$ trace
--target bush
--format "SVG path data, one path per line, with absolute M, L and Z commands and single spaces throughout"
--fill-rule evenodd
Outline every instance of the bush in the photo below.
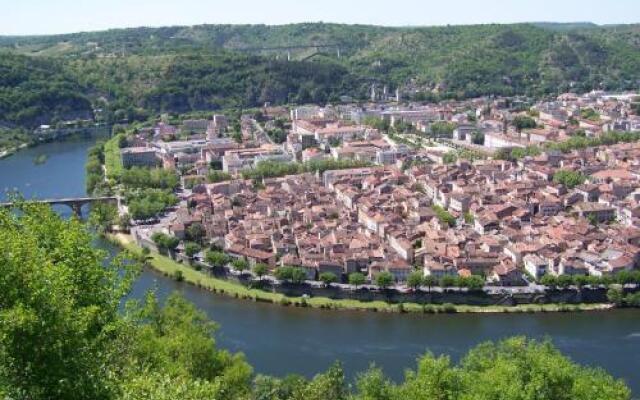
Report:
M 183 282 L 184 280 L 184 275 L 182 271 L 180 270 L 176 270 L 175 272 L 174 270 L 173 276 L 174 280 L 175 280 L 178 282 Z

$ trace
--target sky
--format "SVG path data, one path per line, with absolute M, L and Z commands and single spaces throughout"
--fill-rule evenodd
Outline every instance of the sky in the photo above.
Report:
M 274 25 L 301 22 L 325 22 L 369 24 L 392 26 L 418 26 L 522 22 L 541 21 L 566 22 L 587 21 L 602 24 L 640 23 L 640 0 L 388 0 L 169 0 L 0 0 L 0 35 L 54 34 L 130 27 L 211 24 L 239 24 L 254 23 Z

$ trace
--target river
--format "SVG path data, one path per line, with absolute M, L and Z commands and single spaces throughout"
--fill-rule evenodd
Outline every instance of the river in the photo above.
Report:
M 437 354 L 450 354 L 455 361 L 480 342 L 516 335 L 551 339 L 560 350 L 579 363 L 602 367 L 614 376 L 624 379 L 637 396 L 640 392 L 640 310 L 621 310 L 591 313 L 417 315 L 327 311 L 283 307 L 226 298 L 169 279 L 152 271 L 144 271 L 134 288 L 132 296 L 140 297 L 148 290 L 154 289 L 163 298 L 176 289 L 221 325 L 216 339 L 220 347 L 243 352 L 258 373 L 281 375 L 295 373 L 310 376 L 325 369 L 335 361 L 340 360 L 351 377 L 372 363 L 380 366 L 394 379 L 401 378 L 406 368 L 415 367 L 415 359 L 427 350 Z M 62 197 L 84 195 L 84 166 L 87 150 L 95 139 L 83 138 L 27 149 L 0 161 L 0 189 L 19 189 L 27 198 Z M 46 156 L 46 163 L 37 165 L 33 160 L 42 154 Z M 61 213 L 68 216 L 71 211 L 60 208 Z

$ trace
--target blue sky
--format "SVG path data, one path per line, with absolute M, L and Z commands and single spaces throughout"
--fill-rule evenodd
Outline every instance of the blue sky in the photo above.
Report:
M 208 23 L 253 23 L 276 24 L 316 21 L 400 26 L 413 25 L 421 26 L 432 25 L 523 22 L 528 21 L 552 21 L 556 22 L 589 21 L 604 24 L 631 23 L 640 22 L 640 0 L 398 0 L 160 0 L 0 0 L 0 35 L 46 34 L 142 26 L 188 25 Z

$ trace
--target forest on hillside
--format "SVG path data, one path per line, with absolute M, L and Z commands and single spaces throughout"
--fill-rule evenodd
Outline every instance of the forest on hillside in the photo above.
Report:
M 185 27 L 139 28 L 47 36 L 0 37 L 0 126 L 29 126 L 91 114 L 91 107 L 102 109 L 114 120 L 141 119 L 158 112 L 181 112 L 229 107 L 251 107 L 265 104 L 338 102 L 341 96 L 349 96 L 357 100 L 366 100 L 372 85 L 399 88 L 405 97 L 417 99 L 468 98 L 486 95 L 524 95 L 542 97 L 569 91 L 584 92 L 596 89 L 611 90 L 636 90 L 640 81 L 640 25 L 598 27 L 588 24 L 525 24 L 400 28 L 314 23 L 277 26 L 253 25 L 206 25 Z

